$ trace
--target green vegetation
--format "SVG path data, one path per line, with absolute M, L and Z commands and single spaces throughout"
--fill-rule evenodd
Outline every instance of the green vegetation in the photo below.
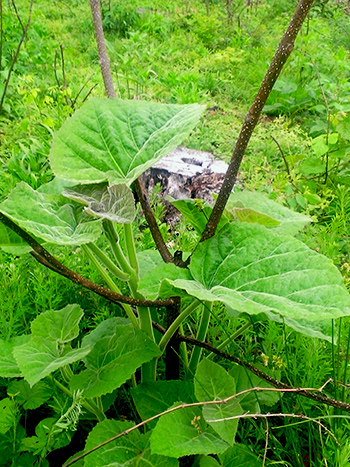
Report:
M 163 263 L 134 192 L 140 197 L 137 177 L 179 144 L 211 152 L 229 162 L 244 116 L 253 100 L 296 4 L 291 1 L 192 1 L 101 1 L 107 49 L 118 99 L 106 100 L 88 1 L 34 3 L 28 29 L 22 42 L 30 1 L 0 2 L 2 23 L 0 56 L 1 132 L 0 217 L 0 391 L 0 465 L 45 467 L 60 465 L 112 438 L 117 438 L 71 465 L 83 466 L 134 465 L 214 467 L 219 466 L 348 466 L 350 462 L 349 403 L 350 296 L 346 290 L 350 282 L 349 233 L 350 73 L 347 1 L 317 0 L 298 35 L 295 49 L 270 95 L 241 166 L 237 193 L 231 194 L 215 236 L 198 244 L 213 207 L 196 200 L 174 201 L 183 218 L 172 228 L 160 221 L 164 209 L 155 190 L 151 197 L 159 228 L 171 252 L 181 251 L 184 258 Z M 321 400 L 291 388 L 304 388 L 327 398 L 325 405 Z M 210 344 L 204 349 L 198 346 L 198 340 Z M 177 332 L 189 339 L 176 340 Z M 11 68 L 17 48 L 19 57 Z

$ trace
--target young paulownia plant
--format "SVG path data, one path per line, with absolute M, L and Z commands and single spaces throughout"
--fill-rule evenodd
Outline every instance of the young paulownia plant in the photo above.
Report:
M 0 239 L 3 250 L 18 254 L 30 251 L 37 260 L 54 271 L 118 304 L 123 308 L 124 316 L 104 320 L 88 334 L 79 335 L 79 324 L 84 312 L 78 305 L 70 304 L 59 310 L 47 310 L 32 321 L 30 334 L 0 344 L 0 376 L 4 378 L 23 378 L 30 394 L 46 381 L 55 384 L 72 402 L 66 414 L 49 420 L 39 429 L 35 440 L 23 437 L 20 450 L 45 457 L 48 452 L 69 443 L 75 419 L 83 409 L 99 421 L 87 438 L 86 452 L 131 427 L 132 422 L 106 419 L 105 412 L 112 402 L 116 390 L 129 380 L 133 383 L 132 395 L 139 417 L 146 419 L 182 402 L 221 400 L 240 390 L 262 383 L 257 377 L 248 378 L 237 364 L 228 371 L 209 359 L 201 359 L 201 348 L 196 345 L 190 353 L 183 341 L 180 346 L 177 334 L 188 317 L 195 312 L 199 317 L 197 342 L 205 341 L 214 303 L 220 302 L 229 318 L 260 315 L 309 336 L 331 340 L 330 320 L 350 314 L 350 299 L 340 274 L 328 259 L 310 249 L 293 236 L 311 220 L 255 193 L 231 193 L 241 159 L 264 103 L 289 53 L 295 37 L 312 2 L 302 1 L 285 35 L 292 43 L 281 41 L 280 54 L 276 56 L 244 124 L 222 189 L 214 207 L 191 200 L 173 201 L 198 235 L 196 251 L 171 254 L 160 236 L 139 176 L 183 141 L 199 121 L 204 108 L 199 105 L 168 105 L 151 102 L 92 98 L 68 119 L 54 137 L 50 157 L 51 167 L 57 178 L 36 190 L 21 181 L 0 205 Z M 244 446 L 234 443 L 238 419 L 228 420 L 248 411 L 259 412 L 260 404 L 273 405 L 276 399 L 270 395 L 256 399 L 245 395 L 226 404 L 190 407 L 165 415 L 145 433 L 137 431 L 87 455 L 84 461 L 85 466 L 124 465 L 179 465 L 178 457 L 201 454 L 200 466 L 233 465 L 236 458 L 260 466 L 262 462 Z M 100 274 L 103 285 L 96 284 L 69 269 L 49 253 L 50 245 L 79 247 Z M 134 189 L 137 194 L 159 249 L 138 251 L 132 227 L 135 216 Z M 9 432 L 14 420 L 13 399 L 4 398 L 0 427 L 1 433 Z M 166 381 L 157 381 L 159 358 L 170 348 L 166 361 Z M 120 293 L 121 283 L 126 284 L 129 294 Z M 182 381 L 174 381 L 179 375 L 179 360 L 182 366 Z M 159 311 L 165 308 L 167 312 L 166 324 Z M 154 328 L 162 331 L 162 335 L 156 334 Z M 234 337 L 227 335 L 227 344 Z

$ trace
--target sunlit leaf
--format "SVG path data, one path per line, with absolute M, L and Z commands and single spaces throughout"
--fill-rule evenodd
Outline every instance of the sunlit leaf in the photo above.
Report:
M 55 174 L 61 178 L 86 184 L 108 181 L 112 184 L 124 183 L 129 184 L 156 162 L 166 155 L 185 139 L 196 124 L 205 107 L 196 104 L 186 105 L 172 105 L 136 100 L 106 99 L 92 98 L 65 122 L 54 138 L 50 156 L 51 166 Z
M 59 196 L 42 193 L 34 190 L 28 185 L 21 181 L 12 191 L 9 196 L 0 206 L 0 210 L 23 229 L 27 231 L 31 234 L 49 243 L 64 245 L 80 245 L 84 243 L 95 242 L 101 235 L 101 220 L 96 220 L 85 222 L 77 222 L 73 207 L 65 202 L 64 198 Z
M 126 380 L 130 378 L 137 368 L 143 364 L 160 355 L 159 347 L 143 332 L 134 329 L 131 325 L 128 320 L 121 318 L 111 318 L 103 322 L 94 330 L 83 339 L 83 348 L 92 346 L 92 349 L 85 359 L 86 369 L 77 375 L 73 376 L 70 382 L 72 390 L 77 390 L 83 388 L 85 397 L 97 397 L 108 393 L 121 386 Z

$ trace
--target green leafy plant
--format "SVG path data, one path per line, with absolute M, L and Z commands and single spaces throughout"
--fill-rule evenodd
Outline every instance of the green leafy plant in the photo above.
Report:
M 57 310 L 46 310 L 31 322 L 31 334 L 0 341 L 0 376 L 13 381 L 7 385 L 7 397 L 2 399 L 0 433 L 9 455 L 19 460 L 23 453 L 45 465 L 48 453 L 69 443 L 83 410 L 98 422 L 89 434 L 84 453 L 84 465 L 101 466 L 116 463 L 123 465 L 177 465 L 183 456 L 197 455 L 195 466 L 233 465 L 237 458 L 244 465 L 262 465 L 262 461 L 243 444 L 235 443 L 238 421 L 248 410 L 259 415 L 264 405 L 274 405 L 276 397 L 251 398 L 252 388 L 264 385 L 267 391 L 273 386 L 285 390 L 293 390 L 277 379 L 278 374 L 270 375 L 237 359 L 233 361 L 254 372 L 256 377 L 245 382 L 240 368 L 234 365 L 228 371 L 221 365 L 201 356 L 215 304 L 220 303 L 226 318 L 233 321 L 258 316 L 285 325 L 307 336 L 332 341 L 331 320 L 350 314 L 350 299 L 340 274 L 330 260 L 310 249 L 294 236 L 311 220 L 255 193 L 231 193 L 241 159 L 264 104 L 281 68 L 288 57 L 277 54 L 263 86 L 246 119 L 225 181 L 214 208 L 200 201 L 186 200 L 173 202 L 196 231 L 198 243 L 195 251 L 170 253 L 161 235 L 139 178 L 143 172 L 181 143 L 197 124 L 204 109 L 201 105 L 168 105 L 151 102 L 92 98 L 70 117 L 55 135 L 50 154 L 50 163 L 55 179 L 35 189 L 24 181 L 19 182 L 0 206 L 0 245 L 16 254 L 28 251 L 43 265 L 119 305 L 124 316 L 104 319 L 91 332 L 79 332 L 83 311 L 76 303 Z M 142 433 L 129 421 L 108 419 L 106 412 L 127 380 L 133 387 L 131 392 L 142 426 L 161 417 L 156 425 Z M 79 248 L 100 276 L 100 283 L 94 283 L 71 270 L 48 252 L 52 245 Z M 135 191 L 141 205 L 158 249 L 137 251 L 132 228 L 135 215 Z M 54 415 L 37 424 L 34 436 L 27 436 L 17 419 L 22 410 L 40 406 L 55 401 Z M 193 350 L 189 352 L 183 331 L 186 320 L 194 313 L 200 318 Z M 286 35 L 295 37 L 312 2 L 303 2 Z M 48 383 L 69 400 L 66 404 L 46 389 Z M 110 76 L 104 75 L 108 97 L 115 97 Z M 167 381 L 158 380 L 163 356 Z M 220 347 L 220 355 L 235 336 L 228 335 Z M 306 397 L 316 398 L 310 391 L 293 389 Z M 320 394 L 318 400 L 331 405 L 335 402 Z M 64 465 L 69 466 L 79 460 L 77 456 Z M 13 441 L 13 425 L 18 436 Z M 181 370 L 183 382 L 177 381 Z M 339 408 L 347 405 L 337 401 Z

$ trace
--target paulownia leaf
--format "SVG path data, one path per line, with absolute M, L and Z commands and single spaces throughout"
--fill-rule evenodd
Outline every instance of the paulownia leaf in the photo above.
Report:
M 166 410 L 177 400 L 182 400 L 188 403 L 195 401 L 193 383 L 190 381 L 157 381 L 153 383 L 143 383 L 132 389 L 131 392 L 136 408 L 142 420 L 145 420 Z M 148 424 L 149 427 L 154 427 L 157 421 L 156 420 Z
M 205 107 L 196 104 L 188 105 L 171 105 L 135 100 L 105 99 L 92 98 L 70 117 L 55 135 L 50 155 L 51 166 L 55 174 L 61 178 L 87 184 L 108 181 L 112 184 L 124 183 L 129 184 L 156 162 L 166 155 L 186 138 L 189 133 L 197 123 Z
M 217 466 L 222 467 L 263 467 L 262 461 L 246 446 L 242 444 L 235 444 L 229 448 L 223 453 L 218 455 L 219 461 Z M 212 467 L 211 464 L 200 463 L 200 467 Z M 215 464 L 212 465 L 214 467 Z
M 124 185 L 114 185 L 110 187 L 103 183 L 99 184 L 87 185 L 81 185 L 70 188 L 63 191 L 63 195 L 68 198 L 72 199 L 85 205 L 84 212 L 92 216 L 113 221 L 120 223 L 131 223 L 135 217 L 135 202 L 132 192 L 128 186 Z
M 201 401 L 216 400 L 221 400 L 226 398 L 235 394 L 236 390 L 236 386 L 234 378 L 228 374 L 224 368 L 208 359 L 204 359 L 199 363 L 195 377 L 195 390 L 196 398 Z M 233 399 L 224 404 L 212 405 L 207 405 L 203 406 L 203 416 L 206 421 L 225 441 L 231 445 L 234 443 L 238 424 L 238 419 L 221 421 L 214 421 L 239 415 L 243 413 L 242 409 L 237 399 Z
M 31 234 L 49 243 L 64 245 L 79 245 L 96 241 L 101 235 L 101 221 L 97 220 L 77 223 L 72 205 L 64 204 L 64 198 L 53 195 L 41 193 L 33 189 L 22 181 L 12 191 L 7 199 L 0 206 L 1 211 L 22 228 Z
M 215 434 L 207 430 L 207 426 L 203 419 L 202 410 L 198 407 L 185 407 L 185 408 L 163 415 L 159 420 L 151 436 L 151 448 L 153 453 L 179 458 L 180 457 L 193 454 L 215 454 L 223 452 L 227 449 L 228 444 Z M 181 405 L 183 402 L 175 402 L 172 407 Z
M 22 375 L 17 363 L 13 355 L 13 349 L 18 346 L 22 345 L 26 343 L 30 340 L 30 336 L 23 335 L 25 336 L 18 336 L 8 341 L 0 340 L 0 377 L 5 378 L 21 377 Z
M 85 360 L 86 369 L 77 375 L 73 376 L 70 382 L 72 390 L 76 390 L 84 388 L 84 397 L 97 397 L 106 394 L 121 386 L 135 371 L 141 365 L 160 355 L 159 347 L 143 332 L 136 330 L 132 327 L 128 320 L 121 318 L 112 318 L 103 322 L 93 331 L 83 339 L 83 349 L 85 345 L 93 347 L 91 352 L 87 356 Z
M 87 347 L 71 350 L 67 350 L 65 344 L 77 337 L 79 330 L 78 323 L 84 313 L 78 305 L 70 305 L 60 310 L 44 312 L 33 321 L 31 326 L 32 334 L 30 341 L 23 345 L 14 348 L 13 353 L 22 374 L 31 387 L 39 381 L 57 369 L 81 359 L 89 353 L 91 347 Z
M 210 216 L 212 209 L 208 202 L 201 200 L 193 199 L 175 200 L 169 197 L 167 198 L 182 214 L 190 223 L 196 231 L 198 235 L 202 234 Z M 223 215 L 220 220 L 217 230 L 219 231 L 229 220 Z
M 201 459 L 200 463 L 200 467 L 263 467 L 262 460 L 259 460 L 257 456 L 250 451 L 248 447 L 242 444 L 236 444 L 229 448 L 222 454 L 218 454 L 219 461 L 216 460 L 212 457 L 206 456 Z
M 201 458 L 200 463 L 200 467 L 220 467 L 221 465 L 217 460 L 210 456 L 205 456 Z
M 253 223 L 257 223 L 264 226 L 269 227 L 275 227 L 280 225 L 280 222 L 276 220 L 271 217 L 256 211 L 250 208 L 233 207 L 231 211 L 234 217 L 241 222 Z
M 192 277 L 190 273 L 187 269 L 177 267 L 172 263 L 163 264 L 163 263 L 154 268 L 147 274 L 144 275 L 139 284 L 139 289 L 140 293 L 146 296 L 150 299 L 154 299 L 158 297 L 167 297 L 173 295 L 179 295 L 169 283 L 168 281 L 162 281 L 163 278 L 167 278 L 172 280 L 179 279 L 191 279 Z
M 149 442 L 150 433 L 142 434 L 137 430 L 135 430 L 126 435 L 102 447 L 90 454 L 85 459 L 85 467 L 118 467 L 132 467 L 136 466 L 141 467 L 177 467 L 179 464 L 177 460 L 172 458 L 151 453 Z M 86 451 L 130 428 L 135 424 L 126 421 L 106 420 L 97 424 L 89 434 L 85 448 Z
M 273 227 L 276 232 L 293 235 L 302 229 L 307 223 L 311 222 L 311 218 L 305 215 L 295 212 L 284 206 L 268 198 L 262 194 L 245 190 L 241 192 L 232 193 L 226 206 L 227 215 L 232 214 L 241 222 L 257 223 L 263 225 Z
M 158 251 L 159 250 L 144 250 L 137 253 L 138 261 L 139 265 L 140 275 L 141 278 L 151 271 L 157 266 L 163 264 L 163 260 L 161 256 Z
M 311 250 L 304 244 L 293 237 L 279 235 L 270 230 L 256 224 L 227 224 L 216 236 L 199 245 L 193 256 L 190 267 L 194 280 L 174 280 L 169 282 L 176 287 L 185 289 L 188 293 L 202 300 L 214 301 L 218 300 L 226 304 L 229 308 L 238 312 L 252 314 L 265 313 L 270 319 L 280 322 L 282 316 L 286 324 L 308 335 L 314 331 L 312 322 L 316 323 L 316 334 L 319 321 L 350 315 L 350 297 L 343 284 L 343 280 L 339 272 L 329 259 Z M 233 311 L 232 316 L 238 315 Z

